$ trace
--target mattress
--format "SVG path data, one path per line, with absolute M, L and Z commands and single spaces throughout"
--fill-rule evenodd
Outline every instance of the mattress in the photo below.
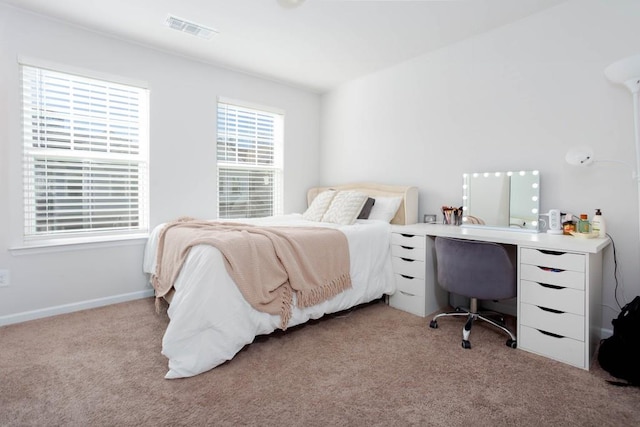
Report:
M 164 377 L 169 379 L 193 376 L 207 371 L 229 360 L 246 345 L 252 343 L 256 336 L 271 333 L 280 326 L 280 316 L 254 310 L 244 298 L 227 272 L 222 255 L 216 248 L 208 245 L 199 245 L 192 248 L 174 285 L 174 292 L 167 312 L 170 320 L 162 341 L 162 354 L 168 358 L 168 371 Z M 327 227 L 339 229 L 347 238 L 350 257 L 351 288 L 320 304 L 302 309 L 294 306 L 288 327 L 299 325 L 311 319 L 317 319 L 326 314 L 338 312 L 395 292 L 395 283 L 391 265 L 390 248 L 390 224 L 383 221 L 359 220 L 348 226 L 304 220 L 299 213 L 281 216 L 239 221 L 245 223 L 268 226 L 280 226 Z M 143 270 L 149 274 L 155 271 L 158 238 L 163 224 L 153 230 L 146 245 Z

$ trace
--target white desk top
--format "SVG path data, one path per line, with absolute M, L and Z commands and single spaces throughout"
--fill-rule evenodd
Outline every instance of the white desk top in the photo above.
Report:
M 609 238 L 584 238 L 562 235 L 554 235 L 546 233 L 530 233 L 514 231 L 465 227 L 450 225 L 419 223 L 405 226 L 393 225 L 392 232 L 407 233 L 475 240 L 507 244 L 520 245 L 548 250 L 569 251 L 588 253 L 598 253 L 611 243 Z

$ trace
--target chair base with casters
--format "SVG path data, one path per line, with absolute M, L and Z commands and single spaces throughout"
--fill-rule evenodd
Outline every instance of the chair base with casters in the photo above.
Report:
M 517 348 L 517 342 L 516 338 L 510 330 L 506 328 L 502 322 L 497 322 L 490 318 L 479 313 L 477 309 L 477 298 L 471 298 L 471 306 L 469 311 L 457 307 L 455 312 L 442 313 L 435 316 L 430 322 L 429 326 L 434 329 L 438 328 L 437 320 L 442 317 L 466 317 L 467 319 L 463 327 L 462 334 L 463 332 L 462 347 L 466 349 L 470 349 L 471 345 L 469 338 L 473 324 L 477 319 L 488 323 L 500 330 L 506 333 L 509 337 L 506 342 L 506 346 L 513 348 Z
M 506 247 L 495 243 L 442 237 L 437 236 L 435 240 L 435 247 L 438 283 L 446 291 L 469 298 L 471 302 L 469 311 L 458 309 L 451 313 L 442 313 L 435 316 L 430 323 L 430 328 L 438 328 L 437 319 L 448 316 L 461 317 L 467 317 L 463 330 L 462 347 L 466 349 L 472 348 L 469 338 L 473 324 L 477 319 L 486 322 L 507 334 L 509 338 L 506 343 L 508 347 L 517 348 L 516 336 L 506 328 L 503 321 L 496 321 L 478 312 L 478 300 L 501 300 L 515 297 L 517 293 L 515 258 L 515 251 L 508 251 Z

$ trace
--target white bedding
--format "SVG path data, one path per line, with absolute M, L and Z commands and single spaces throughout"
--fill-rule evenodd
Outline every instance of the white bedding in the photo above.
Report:
M 170 322 L 163 338 L 162 352 L 168 359 L 169 370 L 164 377 L 169 379 L 193 376 L 211 369 L 230 359 L 246 345 L 252 342 L 256 336 L 273 332 L 280 325 L 280 317 L 255 310 L 245 300 L 227 272 L 220 252 L 212 246 L 200 245 L 192 249 L 174 285 L 175 291 L 168 310 Z M 370 220 L 358 220 L 355 225 L 345 226 L 304 220 L 299 213 L 282 216 L 241 221 L 243 222 L 264 225 L 324 226 L 339 229 L 346 235 L 349 247 L 352 288 L 318 305 L 302 309 L 294 307 L 289 327 L 370 301 L 395 291 L 395 283 L 391 266 L 390 247 L 390 224 L 382 221 Z M 157 240 L 162 224 L 152 232 L 145 250 L 144 271 L 149 274 L 155 271 Z

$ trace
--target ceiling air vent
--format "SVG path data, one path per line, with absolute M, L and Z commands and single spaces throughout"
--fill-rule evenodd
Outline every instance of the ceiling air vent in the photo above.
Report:
M 183 32 L 205 39 L 210 40 L 214 35 L 219 34 L 217 30 L 198 24 L 170 15 L 168 15 L 166 20 L 165 25 L 172 29 Z

